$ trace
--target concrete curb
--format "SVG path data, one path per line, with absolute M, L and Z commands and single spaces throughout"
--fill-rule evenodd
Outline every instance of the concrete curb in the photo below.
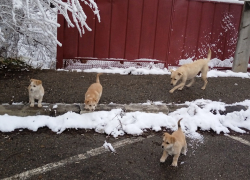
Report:
M 91 111 L 88 111 L 84 110 L 84 104 L 61 104 L 63 103 L 51 104 L 43 103 L 43 107 L 40 108 L 39 109 L 35 103 L 35 107 L 31 108 L 28 104 L 26 105 L 20 104 L 22 105 L 10 105 L 6 104 L 0 105 L 0 115 L 8 114 L 8 115 L 25 117 L 26 116 L 44 115 L 53 116 L 58 116 L 64 114 L 69 111 L 81 114 L 85 113 L 89 113 Z M 124 104 L 99 104 L 96 109 L 95 111 L 110 111 L 113 109 L 122 109 L 126 112 L 131 112 L 140 111 L 150 113 L 157 113 L 161 112 L 165 114 L 167 114 L 181 107 L 179 106 L 168 106 L 165 104 L 157 105 L 153 105 L 131 104 L 128 105 Z
M 6 104 L 0 105 L 0 115 L 9 114 L 7 115 L 15 116 L 19 116 L 23 117 L 28 116 L 45 115 L 54 117 L 57 116 L 64 114 L 68 112 L 73 112 L 81 114 L 87 113 L 91 112 L 89 111 L 84 110 L 84 104 L 67 104 L 57 103 L 55 104 L 43 103 L 43 107 L 39 108 L 38 108 L 36 104 L 35 107 L 31 108 L 28 104 L 24 105 L 25 104 L 15 105 L 10 105 Z M 99 104 L 96 109 L 95 111 L 110 111 L 113 109 L 122 109 L 126 112 L 133 112 L 137 111 L 151 113 L 161 113 L 168 114 L 180 108 L 187 107 L 189 106 L 185 105 L 177 105 L 173 104 L 171 105 L 163 104 L 157 105 L 151 104 L 153 105 L 131 104 Z M 231 112 L 236 111 L 246 110 L 249 108 L 244 106 L 238 105 L 234 106 L 226 106 L 226 110 L 224 111 L 219 111 L 219 113 L 224 115 Z M 218 112 L 210 111 L 215 114 Z

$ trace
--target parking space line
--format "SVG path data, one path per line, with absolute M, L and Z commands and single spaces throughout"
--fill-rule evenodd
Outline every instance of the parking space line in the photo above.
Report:
M 237 141 L 241 142 L 243 144 L 250 146 L 250 142 L 246 140 L 236 136 L 231 136 L 227 134 L 224 135 L 226 136 Z
M 30 170 L 24 172 L 7 178 L 1 179 L 4 180 L 23 179 L 26 179 L 31 177 L 32 176 L 40 174 L 62 167 L 66 165 L 71 164 L 75 162 L 79 162 L 81 160 L 87 159 L 91 157 L 99 155 L 109 151 L 110 150 L 106 149 L 102 146 L 101 147 L 90 150 L 83 154 L 79 154 L 60 161 L 54 163 L 50 163 L 40 167 Z M 126 139 L 116 142 L 113 144 L 112 145 L 115 149 L 131 144 L 142 141 L 143 140 L 149 138 L 154 137 L 154 135 L 150 135 L 145 138 L 143 137 L 139 137 L 134 139 L 128 138 L 130 139 Z

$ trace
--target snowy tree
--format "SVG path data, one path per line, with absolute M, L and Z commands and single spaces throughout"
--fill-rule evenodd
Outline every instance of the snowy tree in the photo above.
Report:
M 91 29 L 86 22 L 87 17 L 79 1 L 81 1 L 90 8 L 97 17 L 100 23 L 99 10 L 94 0 L 1 0 L 0 9 L 0 54 L 4 49 L 8 52 L 4 55 L 7 57 L 19 56 L 21 55 L 29 58 L 33 61 L 38 59 L 42 64 L 46 61 L 51 61 L 51 59 L 55 59 L 56 53 L 56 45 L 62 45 L 57 39 L 57 34 L 56 36 L 57 28 L 61 25 L 57 23 L 57 13 L 62 14 L 67 22 L 69 27 L 76 27 L 81 35 L 84 34 L 85 30 L 91 31 Z M 70 15 L 72 16 L 72 20 L 70 19 Z M 0 56 L 4 56 L 1 53 Z

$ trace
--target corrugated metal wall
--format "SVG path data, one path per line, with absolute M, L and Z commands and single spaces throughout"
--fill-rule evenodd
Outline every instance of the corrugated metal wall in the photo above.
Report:
M 87 24 L 92 28 L 91 32 L 87 31 L 81 38 L 76 28 L 69 28 L 61 15 L 58 16 L 58 22 L 62 25 L 58 30 L 58 40 L 63 43 L 63 47 L 58 47 L 57 58 L 57 68 L 63 68 L 63 59 L 72 59 L 78 57 L 117 58 L 132 60 L 143 58 L 160 60 L 165 62 L 165 66 L 172 65 L 178 65 L 178 60 L 193 57 L 197 58 L 206 57 L 208 47 L 211 47 L 213 53 L 212 58 L 216 57 L 223 60 L 234 56 L 238 36 L 238 32 L 243 4 L 235 4 L 187 0 L 96 0 L 98 6 L 100 11 L 101 23 L 98 22 L 93 13 L 89 8 L 83 4 L 83 8 L 87 15 Z

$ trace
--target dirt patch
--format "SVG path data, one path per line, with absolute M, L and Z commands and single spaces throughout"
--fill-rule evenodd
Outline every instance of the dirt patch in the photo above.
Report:
M 162 101 L 165 103 L 183 103 L 187 101 L 192 101 L 198 99 L 208 99 L 216 101 L 221 101 L 227 103 L 232 103 L 242 101 L 246 99 L 250 99 L 250 95 L 249 91 L 250 87 L 250 80 L 248 79 L 228 77 L 212 78 L 208 78 L 207 90 L 200 90 L 203 84 L 202 79 L 198 77 L 193 87 L 189 88 L 185 87 L 182 91 L 177 91 L 172 94 L 168 93 L 172 87 L 170 84 L 170 75 L 131 75 L 109 74 L 104 74 L 100 76 L 100 81 L 103 86 L 103 94 L 99 103 L 108 104 L 112 102 L 121 104 L 138 103 L 144 103 L 148 101 Z M 84 95 L 87 89 L 96 79 L 96 73 L 72 72 L 49 70 L 33 70 L 31 71 L 22 71 L 16 72 L 12 71 L 0 72 L 0 103 L 8 103 L 19 102 L 28 103 L 28 88 L 30 78 L 38 79 L 42 80 L 45 91 L 44 100 L 43 102 L 52 103 L 83 103 L 84 99 Z

